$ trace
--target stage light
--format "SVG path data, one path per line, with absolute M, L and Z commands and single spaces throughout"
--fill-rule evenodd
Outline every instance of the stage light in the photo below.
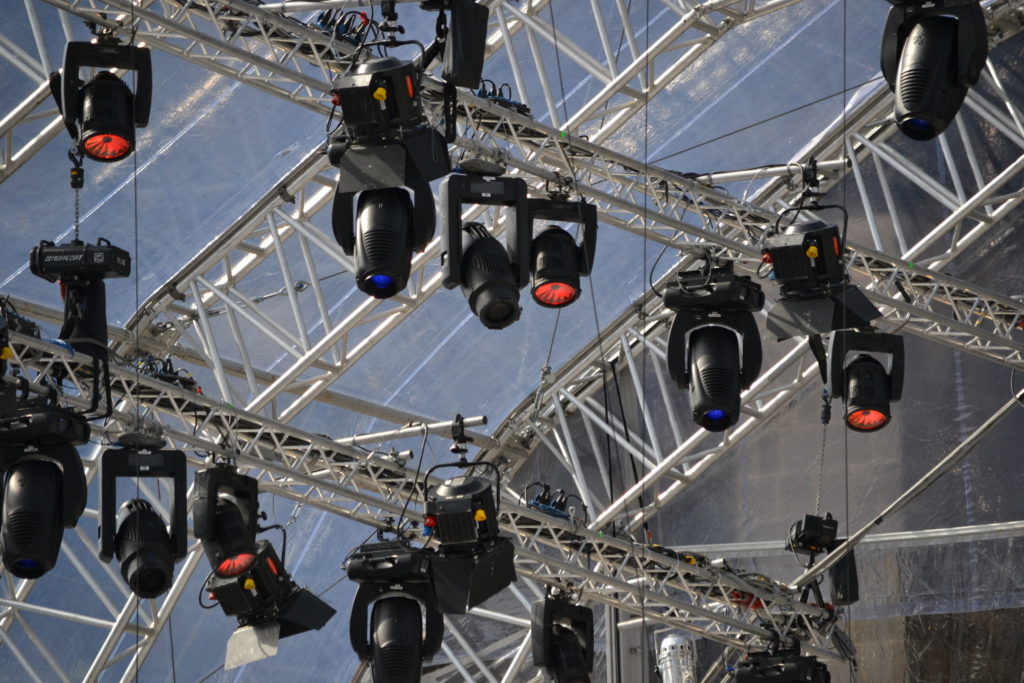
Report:
M 432 550 L 412 547 L 404 540 L 364 544 L 354 552 L 346 567 L 348 577 L 360 584 L 353 602 L 349 632 L 351 646 L 362 661 L 370 661 L 373 683 L 417 683 L 420 679 L 423 660 L 433 657 L 441 647 L 444 629 L 443 617 L 437 606 L 431 576 Z M 367 613 L 372 603 L 369 637 L 367 631 Z
M 376 298 L 388 298 L 405 288 L 409 276 L 413 247 L 411 242 L 412 204 L 408 192 L 401 188 L 389 188 L 364 192 L 359 196 L 355 246 L 356 281 L 358 288 Z
M 520 316 L 519 291 L 529 280 L 530 218 L 525 181 L 520 178 L 488 176 L 481 172 L 469 175 L 451 174 L 441 183 L 440 200 L 443 212 L 442 249 L 443 283 L 446 288 L 461 287 L 471 309 L 488 329 L 501 329 L 514 323 Z M 463 225 L 461 218 L 463 205 L 508 206 L 513 215 L 510 227 L 506 232 L 504 245 L 491 235 L 483 223 L 473 222 Z M 486 172 L 500 172 L 500 167 L 488 168 Z
M 786 549 L 800 554 L 811 555 L 828 551 L 832 549 L 835 543 L 838 530 L 838 521 L 833 518 L 831 514 L 827 513 L 825 518 L 815 515 L 805 515 L 804 519 L 798 521 L 791 525 Z
M 531 618 L 531 640 L 534 665 L 547 671 L 557 683 L 591 683 L 589 674 L 593 669 L 594 642 L 592 609 L 581 605 L 574 605 L 563 597 L 549 597 L 533 604 Z
M 63 528 L 74 528 L 85 507 L 86 491 L 84 468 L 76 450 L 68 441 L 30 446 L 12 444 L 3 448 L 6 474 L 3 492 L 3 509 L 0 524 L 0 555 L 6 569 L 19 578 L 35 579 L 50 571 L 56 564 L 63 537 Z
M 233 465 L 219 464 L 196 473 L 192 508 L 194 537 L 202 543 L 204 551 L 215 574 L 221 577 L 235 577 L 247 571 L 256 563 L 256 543 L 258 504 L 258 483 L 256 479 L 238 473 Z
M 278 640 L 322 627 L 336 614 L 333 608 L 306 589 L 299 587 L 286 570 L 283 559 L 278 556 L 268 541 L 259 539 L 255 548 L 256 561 L 245 571 L 231 576 L 212 573 L 202 588 L 221 608 L 225 615 L 237 617 L 238 627 L 229 638 L 225 654 L 225 668 L 230 669 L 277 654 Z
M 888 334 L 841 331 L 831 334 L 828 352 L 828 375 L 832 396 L 842 398 L 845 406 L 844 420 L 849 428 L 855 431 L 868 432 L 876 431 L 887 425 L 891 419 L 890 405 L 901 398 L 904 377 L 905 357 L 902 337 Z M 868 353 L 883 354 L 890 364 L 889 370 L 876 358 Z M 848 355 L 858 351 L 862 352 L 851 360 L 847 362 Z
M 987 35 L 984 14 L 979 2 L 971 0 L 889 0 L 892 4 L 884 31 L 881 52 L 882 72 L 896 98 L 894 113 L 898 128 L 907 136 L 916 140 L 929 140 L 942 133 L 955 118 L 970 87 L 976 83 L 985 64 L 988 52 Z
M 557 225 L 550 225 L 534 238 L 531 245 L 531 268 L 532 283 L 531 294 L 537 303 L 546 307 L 557 308 L 571 304 L 580 296 L 580 277 L 591 273 L 596 246 L 597 216 L 596 207 L 583 200 L 572 202 L 566 201 L 564 196 L 556 195 L 548 199 L 529 199 L 530 222 L 539 219 L 569 221 L 581 224 L 582 244 L 578 245 L 570 233 Z
M 425 534 L 437 541 L 437 553 L 432 562 L 433 586 L 439 608 L 444 614 L 462 614 L 501 591 L 516 579 L 514 563 L 514 549 L 510 540 L 499 533 L 498 512 L 500 505 L 495 486 L 485 478 L 462 474 L 427 489 L 424 513 Z M 436 469 L 448 467 L 489 467 L 494 471 L 496 483 L 500 476 L 493 463 L 470 463 L 460 461 L 435 466 L 428 471 L 427 478 Z
M 134 150 L 136 140 L 135 129 L 147 126 L 151 103 L 152 82 L 150 51 L 145 48 L 112 44 L 107 39 L 96 42 L 69 42 L 66 48 L 62 73 L 51 75 L 51 89 L 57 101 L 67 129 L 78 146 L 79 152 L 96 161 L 111 162 L 125 158 Z M 136 89 L 134 93 L 122 80 L 109 71 L 99 71 L 87 84 L 79 78 L 79 70 L 83 67 L 117 68 L 136 70 Z
M 519 304 L 519 290 L 516 284 L 512 266 L 505 248 L 479 223 L 468 223 L 463 226 L 462 248 L 462 274 L 461 289 L 472 311 L 488 329 L 503 329 L 519 319 L 521 311 Z
M 668 362 L 670 374 L 680 387 L 689 387 L 693 421 L 708 431 L 722 431 L 737 423 L 740 411 L 740 391 L 750 386 L 760 371 L 762 356 L 759 336 L 753 313 L 763 307 L 764 295 L 759 286 L 748 278 L 733 274 L 731 262 L 724 266 L 681 272 L 664 293 L 665 306 L 675 312 L 668 343 Z
M 749 653 L 746 658 L 737 664 L 735 670 L 735 683 L 829 683 L 831 678 L 826 665 L 820 662 L 814 657 L 801 657 L 798 650 L 772 653 Z
M 115 538 L 115 555 L 121 563 L 121 574 L 133 593 L 142 598 L 154 598 L 168 591 L 173 580 L 173 545 L 164 520 L 147 500 L 135 498 L 122 503 L 117 520 L 118 528 Z
M 181 451 L 160 450 L 108 449 L 100 457 L 99 535 L 100 539 L 99 558 L 108 563 L 115 557 L 120 561 L 122 576 L 134 594 L 142 598 L 154 598 L 168 591 L 173 581 L 173 566 L 185 557 L 187 532 L 185 491 L 186 459 Z M 130 499 L 122 504 L 115 519 L 114 511 L 117 479 L 158 478 L 171 478 L 173 487 L 170 529 L 149 501 L 139 498 Z M 137 436 L 129 433 L 121 438 Z
M 0 558 L 8 571 L 19 578 L 36 579 L 53 568 L 58 558 L 64 528 L 74 528 L 85 507 L 87 492 L 84 468 L 74 445 L 88 442 L 89 425 L 79 414 L 38 399 L 18 399 L 14 407 L 0 416 L 0 469 L 3 473 L 2 491 L 2 517 L 0 521 Z
M 762 261 L 771 267 L 771 277 L 780 284 L 780 298 L 775 307 L 768 311 L 767 329 L 780 340 L 790 337 L 826 333 L 833 330 L 862 327 L 882 315 L 859 289 L 848 282 L 842 259 L 842 243 L 838 227 L 818 221 L 789 225 L 781 233 L 768 235 L 765 240 Z

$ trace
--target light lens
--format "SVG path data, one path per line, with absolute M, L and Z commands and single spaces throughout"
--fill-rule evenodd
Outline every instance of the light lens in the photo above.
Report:
M 109 134 L 96 134 L 84 140 L 83 147 L 86 154 L 92 159 L 107 161 L 115 161 L 125 157 L 131 152 L 131 144 L 128 140 L 121 136 Z
M 714 421 L 718 421 L 726 418 L 727 414 L 724 410 L 718 409 L 714 409 L 707 412 L 706 415 L 708 419 Z
M 368 279 L 371 285 L 377 289 L 384 290 L 393 287 L 395 282 L 391 276 L 384 274 L 373 274 Z
M 533 291 L 533 297 L 540 304 L 551 307 L 558 307 L 566 305 L 573 302 L 578 296 L 578 289 L 569 284 L 561 282 L 549 282 L 536 287 Z
M 852 411 L 846 418 L 847 423 L 850 428 L 861 431 L 874 431 L 886 425 L 889 420 L 889 415 L 881 411 L 874 409 L 861 409 Z
M 225 559 L 218 565 L 215 572 L 218 576 L 225 577 L 232 577 L 237 576 L 251 569 L 257 559 L 255 554 L 247 553 L 242 553 Z

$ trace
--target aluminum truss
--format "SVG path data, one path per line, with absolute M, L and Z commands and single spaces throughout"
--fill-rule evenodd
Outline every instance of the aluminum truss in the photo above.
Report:
M 501 526 L 516 544 L 516 572 L 543 585 L 575 585 L 588 599 L 740 649 L 768 641 L 774 632 L 804 634 L 803 648 L 819 656 L 836 658 L 830 642 L 835 623 L 824 609 L 800 602 L 795 593 L 765 577 L 688 561 L 507 502 L 502 505 Z M 261 490 L 379 528 L 383 515 L 400 516 L 406 497 L 419 498 L 413 473 L 395 456 L 366 452 L 215 401 L 194 392 L 116 366 L 111 369 L 116 409 L 106 429 L 158 422 L 171 447 L 187 451 L 197 466 L 206 462 L 199 453 L 229 458 L 258 475 Z M 110 630 L 84 680 L 95 680 L 103 671 L 132 656 L 125 677 L 147 656 L 202 556 L 197 544 L 191 548 L 167 597 L 142 612 L 143 626 L 133 628 L 130 618 L 139 605 L 130 597 L 118 611 L 116 601 L 127 597 L 120 581 L 106 565 L 99 567 L 108 580 L 98 580 L 88 560 L 73 555 L 72 564 L 109 612 L 101 616 L 33 605 L 27 598 L 34 584 L 30 580 L 8 585 L 10 597 L 1 599 L 0 626 L 10 626 L 21 610 Z M 91 373 L 82 373 L 91 360 L 55 344 L 13 334 L 13 375 L 26 379 L 28 391 L 44 394 L 50 389 L 42 380 L 56 372 L 66 377 L 62 403 L 85 410 L 91 390 Z M 58 679 L 69 680 L 58 654 L 36 639 L 32 640 Z M 86 460 L 90 479 L 95 473 L 95 458 Z M 95 553 L 95 545 L 79 530 L 85 546 Z M 96 518 L 96 510 L 87 510 L 84 519 Z M 479 617 L 494 616 L 480 610 Z
M 287 422 L 313 401 L 359 403 L 328 391 L 331 384 L 437 289 L 436 244 L 414 263 L 415 280 L 405 297 L 337 312 L 328 310 L 317 286 L 325 261 L 349 270 L 345 258 L 311 221 L 331 198 L 326 166 L 311 156 L 142 307 L 130 326 L 149 349 L 172 353 L 211 370 L 226 400 Z M 769 184 L 750 202 L 739 201 L 702 182 L 649 166 L 600 146 L 640 107 L 682 71 L 728 29 L 794 2 L 663 3 L 680 20 L 656 39 L 645 56 L 631 40 L 628 67 L 612 58 L 597 3 L 591 3 L 606 59 L 603 65 L 543 22 L 547 3 L 491 3 L 499 27 L 490 40 L 491 59 L 507 50 L 511 65 L 517 65 L 514 37 L 525 29 L 533 62 L 540 65 L 538 41 L 556 43 L 582 69 L 605 85 L 600 94 L 560 125 L 546 126 L 469 95 L 460 96 L 462 121 L 470 128 L 457 144 L 476 153 L 494 155 L 518 171 L 547 180 L 573 178 L 576 189 L 599 204 L 604 222 L 683 249 L 698 239 L 716 244 L 743 263 L 758 255 L 755 235 L 795 198 L 785 183 L 795 166 L 774 170 L 781 181 Z M 868 217 L 880 211 L 869 203 L 870 169 L 882 187 L 893 233 L 871 224 L 872 248 L 852 245 L 847 260 L 892 325 L 1014 367 L 1021 365 L 1021 303 L 937 272 L 992 230 L 1020 201 L 1008 187 L 1020 160 L 986 176 L 974 160 L 962 178 L 946 140 L 941 141 L 943 157 L 957 179 L 952 190 L 943 188 L 886 142 L 893 128 L 877 124 L 889 107 L 885 91 L 877 89 L 847 111 L 845 131 L 839 122 L 794 160 L 821 159 L 825 186 L 840 177 L 844 150 L 853 158 L 855 177 Z M 549 445 L 595 503 L 594 530 L 625 511 L 636 490 L 606 502 L 592 477 L 601 468 L 579 457 L 591 448 L 575 442 L 566 419 L 582 415 L 591 447 L 603 430 L 650 472 L 642 487 L 657 492 L 654 502 L 631 516 L 634 527 L 675 495 L 809 381 L 816 371 L 797 347 L 788 352 L 744 397 L 745 420 L 724 440 L 688 433 L 668 409 L 671 438 L 659 444 L 650 426 L 639 431 L 603 417 L 596 396 L 614 363 L 637 384 L 637 352 L 664 357 L 667 314 L 648 301 L 623 316 L 512 413 L 493 438 L 503 446 L 485 454 L 516 465 L 538 441 Z M 324 111 L 321 98 L 329 80 L 330 42 L 293 21 L 240 2 L 187 4 L 154 3 L 133 9 L 148 43 L 299 104 Z M 887 188 L 887 172 L 903 175 L 948 209 L 947 218 L 917 244 L 909 244 L 899 225 L 899 208 Z M 991 102 L 973 92 L 967 106 L 1020 147 L 1021 127 L 1013 102 Z M 253 332 L 294 360 L 283 372 L 258 371 L 246 344 Z M 1019 32 L 1021 2 L 987 3 L 994 43 Z M 246 291 L 245 277 L 278 257 L 283 287 L 276 292 Z M 531 105 L 544 100 L 550 121 L 561 121 L 546 76 L 540 75 L 538 93 L 519 88 Z M 104 6 L 132 10 L 126 1 L 107 3 L 51 3 L 91 17 Z M 660 362 L 653 363 L 661 400 L 643 404 L 646 412 L 672 404 Z M 289 302 L 283 315 L 267 316 L 255 304 L 271 294 Z M 305 278 L 288 271 L 294 262 L 283 257 L 286 244 L 297 244 Z M 362 405 L 365 412 L 397 421 L 383 406 Z M 959 120 L 958 130 L 971 160 L 970 133 Z M 665 67 L 655 58 L 675 52 L 684 56 Z M 899 259 L 880 253 L 896 242 Z M 276 403 L 284 394 L 298 397 L 283 408 Z M 234 349 L 217 348 L 227 338 L 234 340 Z M 589 141 L 562 132 L 588 132 Z M 603 115 L 606 125 L 594 129 L 594 119 Z M 270 473 L 264 486 L 280 486 Z M 989 72 L 998 94 L 1001 90 L 994 72 Z

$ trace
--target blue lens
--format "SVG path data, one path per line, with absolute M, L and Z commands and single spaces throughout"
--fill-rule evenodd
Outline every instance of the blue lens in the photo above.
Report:
M 705 414 L 707 418 L 713 421 L 719 421 L 723 420 L 727 418 L 727 414 L 724 410 L 716 409 L 712 409 Z
M 934 136 L 934 127 L 931 122 L 920 118 L 908 118 L 903 123 L 903 127 L 919 134 Z
M 14 567 L 21 570 L 37 570 L 42 568 L 42 565 L 37 560 L 30 558 L 26 558 L 15 561 Z
M 395 280 L 391 276 L 384 274 L 376 274 L 369 277 L 369 279 L 373 286 L 377 289 L 383 290 L 394 286 Z

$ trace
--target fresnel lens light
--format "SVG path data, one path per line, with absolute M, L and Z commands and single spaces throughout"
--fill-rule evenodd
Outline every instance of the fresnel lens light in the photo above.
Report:
M 898 128 L 907 136 L 916 140 L 930 140 L 943 132 L 956 116 L 970 87 L 976 83 L 984 67 L 988 52 L 986 22 L 979 0 L 888 0 L 892 4 L 884 31 L 881 50 L 881 64 L 883 75 L 896 96 L 895 115 Z

